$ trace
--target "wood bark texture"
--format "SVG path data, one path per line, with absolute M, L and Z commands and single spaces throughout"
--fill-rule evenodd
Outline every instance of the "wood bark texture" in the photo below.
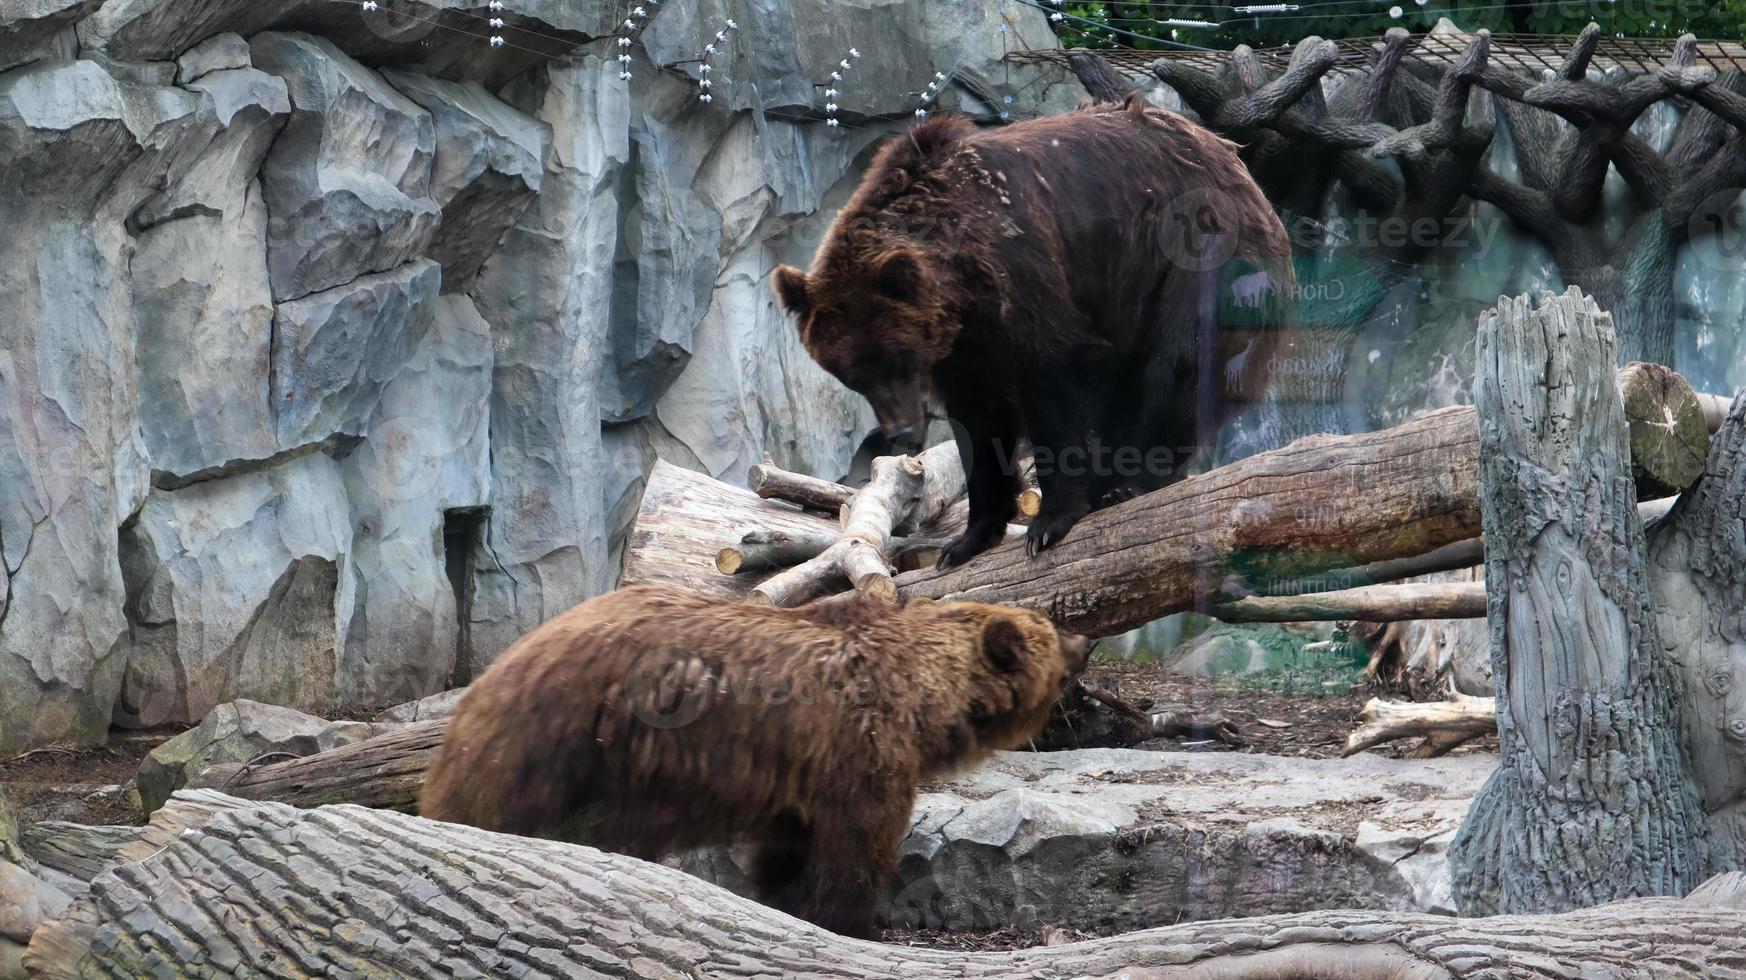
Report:
M 1481 434 L 1480 470 L 1501 762 L 1477 797 L 1450 851 L 1458 906 L 1473 913 L 1565 910 L 1640 895 L 1687 894 L 1709 871 L 1706 827 L 1696 784 L 1680 744 L 1677 690 L 1651 610 L 1643 531 L 1633 491 L 1625 419 L 1615 375 L 1612 318 L 1574 288 L 1561 295 L 1504 300 L 1479 320 L 1475 382 Z
M 1275 980 L 1285 977 L 1338 977 L 1348 980 L 1448 980 L 1453 977 L 1560 978 L 1595 976 L 1735 980 L 1746 976 L 1746 911 L 1679 899 L 1648 899 L 1554 916 L 1460 919 L 1413 913 L 1334 911 L 1190 923 L 1081 943 L 1008 952 L 960 953 L 843 939 L 664 866 L 568 844 L 506 836 L 348 805 L 304 811 L 277 804 L 254 804 L 213 816 L 148 856 L 102 875 L 68 916 L 39 930 L 25 959 L 34 976 L 44 979 L 107 976 L 442 977 L 819 978 L 1129 977 L 1150 980 Z
M 398 730 L 308 756 L 251 768 L 232 766 L 213 767 L 200 776 L 198 787 L 218 790 L 239 798 L 276 801 L 306 807 L 340 803 L 415 812 L 427 767 L 433 762 L 446 730 L 448 718 L 411 723 Z
M 1746 398 L 1737 398 L 1725 425 L 1713 443 L 1703 478 L 1652 531 L 1649 550 L 1655 610 L 1663 648 L 1677 675 L 1682 711 L 1683 743 L 1703 793 L 1703 805 L 1708 817 L 1712 852 L 1717 868 L 1746 869 L 1746 536 Z

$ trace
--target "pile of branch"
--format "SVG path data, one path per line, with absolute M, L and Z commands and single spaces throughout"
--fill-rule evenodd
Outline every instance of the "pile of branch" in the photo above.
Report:
M 154 851 L 99 877 L 66 917 L 37 931 L 25 959 L 33 977 L 153 976 L 172 963 L 177 977 L 284 976 L 288 975 L 619 977 L 754 976 L 801 978 L 1083 976 L 1133 975 L 1164 980 L 1243 980 L 1267 977 L 1339 977 L 1351 980 L 1440 980 L 1459 975 L 1559 977 L 1593 976 L 1746 978 L 1746 912 L 1737 907 L 1737 885 L 1721 878 L 1684 899 L 1640 899 L 1565 914 L 1474 919 L 1380 911 L 1328 911 L 1187 923 L 1069 945 L 971 954 L 846 940 L 662 865 L 552 841 L 513 837 L 356 807 L 294 808 L 232 801 L 236 809 L 184 819 L 179 794 L 160 818 L 178 831 Z M 223 799 L 207 795 L 200 803 L 209 812 Z
M 900 528 L 919 530 L 941 517 L 956 500 L 965 495 L 965 475 L 955 444 L 943 443 L 916 456 L 882 457 L 872 461 L 870 483 L 840 503 L 841 531 L 834 539 L 808 538 L 805 545 L 824 544 L 821 551 L 763 581 L 748 595 L 747 602 L 780 606 L 796 606 L 829 590 L 831 585 L 844 581 L 861 593 L 888 599 L 895 598 L 892 559 L 898 551 L 911 549 L 915 545 L 894 533 Z M 745 553 L 749 537 L 754 542 L 768 540 L 769 531 L 758 529 L 743 537 L 738 548 L 725 549 L 717 555 L 717 569 L 733 572 L 746 568 Z M 764 563 L 805 554 L 792 540 L 779 552 L 767 548 L 753 554 Z M 770 469 L 753 475 L 755 489 L 763 496 L 775 491 Z

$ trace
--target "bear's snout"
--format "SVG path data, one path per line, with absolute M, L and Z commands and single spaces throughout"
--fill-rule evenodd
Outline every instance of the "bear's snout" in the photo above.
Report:
M 1074 674 L 1084 669 L 1087 663 L 1092 645 L 1090 638 L 1084 635 L 1073 633 L 1059 633 L 1059 640 L 1062 652 Z

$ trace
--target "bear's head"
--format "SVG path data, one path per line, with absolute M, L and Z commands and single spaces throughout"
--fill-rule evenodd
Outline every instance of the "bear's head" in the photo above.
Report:
M 925 400 L 933 367 L 950 353 L 956 336 L 956 319 L 949 315 L 933 260 L 910 243 L 895 244 L 884 236 L 844 234 L 820 258 L 810 273 L 788 265 L 778 266 L 773 275 L 774 290 L 782 307 L 797 318 L 802 343 L 816 362 L 871 403 L 883 435 L 899 443 L 920 436 L 925 426 Z
M 1058 630 L 1048 618 L 1032 610 L 990 604 L 957 602 L 936 604 L 925 611 L 957 637 L 938 643 L 955 654 L 939 667 L 952 672 L 951 679 L 942 679 L 935 694 L 949 702 L 936 705 L 953 716 L 945 719 L 949 745 L 936 747 L 934 766 L 961 764 L 992 751 L 1014 747 L 1035 735 L 1046 723 L 1053 705 L 1086 666 L 1091 645 L 1087 637 Z M 915 629 L 916 641 L 933 641 L 933 630 Z

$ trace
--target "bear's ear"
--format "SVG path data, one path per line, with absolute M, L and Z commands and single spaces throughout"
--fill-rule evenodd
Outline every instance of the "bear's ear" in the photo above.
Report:
M 804 317 L 810 308 L 807 277 L 804 271 L 789 265 L 779 265 L 774 271 L 772 278 L 773 289 L 781 306 L 788 312 L 798 317 Z
M 874 281 L 880 293 L 888 297 L 905 302 L 914 302 L 920 293 L 921 281 L 924 273 L 919 255 L 915 251 L 906 248 L 886 253 L 877 259 L 874 266 Z
M 1014 620 L 1007 616 L 994 616 L 983 627 L 982 642 L 984 655 L 993 666 L 1002 672 L 1015 672 L 1022 666 L 1026 648 L 1026 642 L 1022 631 Z

